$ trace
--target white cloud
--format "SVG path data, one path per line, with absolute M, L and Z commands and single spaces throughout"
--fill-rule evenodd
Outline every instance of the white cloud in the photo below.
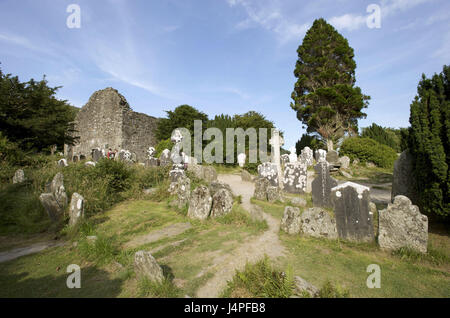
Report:
M 346 14 L 344 15 L 330 18 L 329 23 L 333 25 L 335 28 L 339 30 L 346 29 L 350 31 L 358 29 L 362 26 L 366 24 L 367 17 L 365 16 L 356 15 L 350 14 Z
M 293 22 L 284 14 L 282 12 L 281 4 L 277 1 L 262 1 L 240 0 L 226 0 L 231 7 L 240 6 L 246 11 L 247 18 L 240 22 L 236 26 L 237 29 L 245 29 L 257 26 L 261 27 L 276 34 L 278 39 L 281 43 L 285 43 L 291 40 L 297 40 L 305 34 L 309 26 L 308 23 L 301 24 Z

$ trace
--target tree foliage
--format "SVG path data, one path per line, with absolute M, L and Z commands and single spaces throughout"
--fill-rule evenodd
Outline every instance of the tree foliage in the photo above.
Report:
M 19 78 L 10 74 L 4 74 L 0 68 L 0 129 L 9 140 L 18 144 L 22 149 L 27 150 L 41 151 L 47 149 L 52 145 L 56 145 L 62 148 L 64 144 L 74 144 L 75 138 L 71 135 L 74 131 L 74 126 L 73 122 L 76 115 L 76 109 L 72 107 L 64 100 L 59 100 L 54 96 L 60 87 L 49 87 L 45 77 L 40 81 L 36 81 L 32 78 L 27 82 L 20 82 Z
M 367 107 L 370 97 L 362 94 L 361 89 L 355 86 L 355 72 L 356 66 L 353 49 L 349 45 L 347 40 L 332 26 L 323 19 L 316 19 L 307 33 L 297 51 L 298 57 L 294 73 L 295 77 L 298 78 L 291 96 L 294 102 L 290 105 L 297 113 L 297 117 L 307 128 L 308 133 L 316 132 L 327 141 L 328 148 L 332 148 L 334 143 L 346 133 L 356 134 L 358 125 L 357 120 L 366 116 L 361 110 Z
M 303 148 L 308 147 L 315 151 L 315 150 L 320 149 L 324 149 L 325 147 L 324 143 L 315 135 L 303 134 L 300 140 L 298 140 L 295 146 L 296 146 L 296 150 L 297 154 L 300 154 Z
M 372 162 L 380 167 L 387 168 L 393 168 L 394 163 L 397 158 L 397 153 L 393 149 L 370 138 L 353 137 L 345 139 L 340 148 L 340 154 L 348 156 L 351 160 L 358 159 L 362 162 Z
M 373 123 L 371 126 L 363 128 L 360 136 L 370 138 L 382 144 L 386 145 L 399 152 L 401 151 L 401 139 L 400 135 L 396 133 L 397 130 L 390 128 L 385 128 Z
M 449 148 L 450 144 L 450 66 L 444 66 L 442 73 L 436 74 L 429 79 L 422 75 L 422 79 L 419 83 L 416 96 L 410 107 L 410 122 L 411 126 L 409 137 L 410 150 L 414 160 L 414 173 L 416 177 L 421 211 L 429 215 L 436 215 L 448 219 L 450 215 L 450 178 L 449 174 L 450 158 Z
M 180 105 L 172 111 L 166 111 L 167 115 L 167 118 L 163 118 L 158 121 L 156 132 L 155 134 L 158 141 L 164 140 L 170 138 L 174 129 L 180 128 L 184 128 L 188 129 L 191 133 L 192 136 L 194 132 L 194 120 L 201 120 L 203 129 L 205 129 L 208 120 L 208 116 L 204 113 L 189 105 Z

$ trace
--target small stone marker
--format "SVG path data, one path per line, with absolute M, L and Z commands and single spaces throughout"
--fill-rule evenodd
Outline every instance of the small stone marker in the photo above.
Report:
M 258 200 L 267 200 L 267 189 L 270 185 L 270 181 L 265 178 L 264 178 L 261 177 L 256 179 L 255 183 L 254 198 Z
M 327 151 L 322 149 L 317 149 L 315 153 L 315 156 L 316 162 L 326 161 Z
M 312 201 L 315 206 L 332 208 L 332 205 L 330 196 L 331 188 L 335 187 L 338 184 L 336 180 L 330 176 L 329 167 L 328 163 L 325 161 L 320 161 L 314 168 L 318 176 L 312 181 Z
M 96 149 L 92 149 L 92 159 L 94 162 L 98 162 L 102 157 L 103 159 L 103 154 L 101 150 L 98 148 L 94 148 Z
M 63 158 L 64 159 L 60 159 L 58 162 L 58 165 L 62 167 L 67 167 L 68 165 L 67 160 Z
M 166 166 L 172 164 L 171 160 L 170 159 L 170 150 L 168 149 L 164 149 L 161 154 L 159 159 L 160 165 L 161 166 Z
M 70 219 L 69 221 L 69 225 L 72 226 L 76 224 L 80 219 L 84 217 L 84 199 L 81 195 L 77 193 L 73 193 L 71 200 L 69 214 Z
M 288 163 L 285 165 L 283 183 L 283 190 L 289 193 L 294 193 L 301 194 L 306 192 L 307 182 L 307 165 L 302 163 L 296 162 L 298 163 Z
M 220 189 L 213 195 L 212 200 L 211 217 L 219 217 L 227 214 L 232 211 L 233 203 L 233 197 L 230 191 L 224 188 Z
M 350 165 L 350 158 L 348 156 L 344 156 L 339 158 L 340 168 L 344 169 L 348 169 Z
M 379 229 L 378 243 L 382 249 L 391 250 L 395 250 L 402 247 L 406 247 L 422 253 L 427 253 L 428 233 L 428 219 L 426 215 L 421 214 L 418 207 L 412 204 L 410 199 L 402 195 L 395 196 L 394 203 L 390 203 L 386 209 L 379 211 Z
M 18 169 L 15 173 L 13 177 L 13 184 L 21 183 L 25 181 L 26 179 L 24 173 L 25 172 L 21 169 Z
M 338 237 L 335 218 L 331 217 L 329 213 L 321 208 L 317 207 L 313 207 L 304 211 L 300 217 L 301 231 L 305 236 L 308 236 L 320 238 L 335 239 Z
M 150 281 L 160 283 L 164 280 L 164 276 L 163 271 L 150 252 L 144 251 L 137 251 L 135 255 L 134 265 L 136 274 L 141 277 L 147 277 Z
M 246 157 L 245 153 L 240 153 L 237 157 L 238 163 L 241 168 L 244 167 L 246 159 Z
M 278 201 L 284 202 L 283 201 L 283 200 L 280 188 L 278 187 L 273 186 L 269 186 L 268 188 L 267 186 L 267 200 L 272 203 Z
M 338 234 L 340 238 L 346 239 L 352 241 L 370 242 L 374 240 L 373 218 L 369 208 L 370 196 L 370 188 L 351 182 L 346 182 L 331 189 L 331 196 L 335 215 Z

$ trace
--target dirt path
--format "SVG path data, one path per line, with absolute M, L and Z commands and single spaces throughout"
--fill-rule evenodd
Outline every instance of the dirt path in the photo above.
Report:
M 206 270 L 215 271 L 215 275 L 202 286 L 199 289 L 196 296 L 204 298 L 214 297 L 218 297 L 220 292 L 226 287 L 226 282 L 232 279 L 236 269 L 241 270 L 243 269 L 247 261 L 251 263 L 259 260 L 266 254 L 271 258 L 283 257 L 285 250 L 278 237 L 280 221 L 264 212 L 263 217 L 267 222 L 269 229 L 259 236 L 251 238 L 240 246 L 230 254 L 216 256 L 213 261 L 213 265 Z M 242 207 L 249 212 L 252 206 L 250 199 L 253 195 L 255 185 L 251 182 L 244 182 L 239 175 L 233 175 L 227 174 L 218 176 L 219 181 L 229 184 L 235 195 L 242 195 Z
M 41 242 L 33 244 L 29 246 L 17 248 L 8 251 L 0 252 L 0 263 L 15 259 L 19 257 L 39 252 L 51 247 L 60 246 L 64 245 L 64 242 L 46 241 L 48 242 Z

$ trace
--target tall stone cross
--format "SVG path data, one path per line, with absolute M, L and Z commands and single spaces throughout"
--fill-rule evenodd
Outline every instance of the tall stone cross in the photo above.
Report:
M 277 129 L 273 129 L 271 138 L 269 141 L 271 148 L 272 164 L 273 162 L 276 166 L 278 174 L 279 184 L 281 188 L 282 186 L 282 173 L 280 161 L 280 147 L 284 145 L 284 141 L 283 137 L 281 137 L 278 130 Z

